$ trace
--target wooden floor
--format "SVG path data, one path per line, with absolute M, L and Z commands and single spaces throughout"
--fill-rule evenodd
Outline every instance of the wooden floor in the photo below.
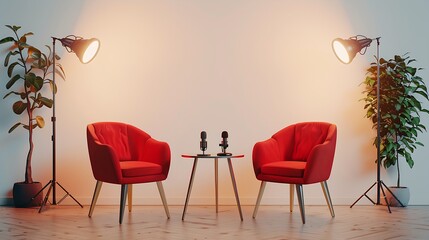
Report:
M 293 213 L 289 213 L 289 206 L 261 206 L 257 218 L 251 218 L 253 206 L 243 206 L 244 222 L 240 221 L 239 214 L 236 206 L 220 206 L 217 215 L 214 206 L 189 206 L 185 221 L 181 221 L 183 206 L 170 206 L 171 219 L 167 220 L 162 206 L 134 206 L 132 213 L 125 212 L 123 225 L 118 225 L 119 206 L 96 206 L 92 219 L 87 217 L 89 206 L 82 208 L 76 206 L 53 206 L 39 214 L 36 208 L 24 209 L 19 209 L 11 207 L 0 207 L 0 239 L 113 239 L 231 239 L 235 240 L 242 239 L 248 240 L 253 239 L 397 239 L 429 239 L 429 206 L 413 206 L 405 208 L 392 208 L 393 212 L 389 214 L 385 206 L 356 206 L 351 209 L 347 206 L 334 206 L 336 217 L 331 219 L 327 206 L 306 206 L 307 223 L 303 225 L 300 218 L 299 210 L 296 205 Z

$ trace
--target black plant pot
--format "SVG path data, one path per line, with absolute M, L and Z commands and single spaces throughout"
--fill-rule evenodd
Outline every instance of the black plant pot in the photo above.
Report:
M 15 207 L 20 208 L 32 207 L 36 206 L 40 206 L 42 201 L 43 196 L 43 192 L 40 192 L 36 198 L 32 199 L 42 188 L 42 184 L 40 182 L 36 182 L 29 184 L 30 183 L 18 182 L 14 184 L 13 189 L 13 199 Z

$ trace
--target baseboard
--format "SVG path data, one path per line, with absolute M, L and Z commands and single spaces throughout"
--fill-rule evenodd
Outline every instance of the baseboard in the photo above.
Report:
M 13 198 L 0 198 L 0 206 L 12 206 L 14 205 L 13 200 Z
M 157 197 L 133 197 L 133 205 L 149 205 L 162 205 L 161 199 L 158 195 Z M 262 198 L 261 205 L 269 205 L 280 206 L 289 205 L 289 198 L 275 198 L 265 197 L 267 198 Z M 215 199 L 212 197 L 192 197 L 192 195 L 188 205 L 207 205 L 205 206 L 215 205 Z M 106 197 L 100 197 L 97 202 L 97 205 L 119 205 L 119 196 L 110 198 Z M 332 198 L 333 205 L 344 206 L 349 206 L 357 199 L 347 198 Z M 305 198 L 305 205 L 326 205 L 326 202 L 323 196 L 319 198 Z M 167 198 L 168 205 L 175 206 L 183 206 L 185 201 L 186 200 L 182 197 L 173 198 Z M 240 197 L 240 203 L 244 206 L 255 206 L 256 197 Z M 219 205 L 236 205 L 236 201 L 234 197 L 219 197 Z M 11 198 L 0 198 L 0 206 L 13 206 L 13 199 Z M 88 197 L 75 197 L 82 205 L 90 205 L 92 199 Z M 73 199 L 67 196 L 60 204 L 63 205 L 76 205 Z M 363 198 L 355 205 L 372 205 L 372 203 L 368 200 Z M 427 206 L 428 204 L 416 203 L 418 204 L 410 204 L 409 206 L 417 205 L 422 206 Z M 295 198 L 294 205 L 298 204 Z M 61 198 L 57 198 L 58 201 Z

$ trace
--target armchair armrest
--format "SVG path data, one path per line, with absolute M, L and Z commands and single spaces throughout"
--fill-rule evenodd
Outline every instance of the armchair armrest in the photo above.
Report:
M 105 144 L 101 144 L 99 141 L 95 140 L 90 136 L 88 134 L 88 148 L 92 170 L 95 179 L 101 181 L 111 183 L 118 183 L 121 181 L 122 175 L 118 158 L 114 150 L 111 146 Z
M 279 161 L 281 161 L 281 156 L 278 145 L 277 141 L 273 138 L 269 139 L 261 142 L 257 142 L 254 146 L 252 154 L 253 163 L 255 175 L 257 178 L 259 174 L 260 174 L 262 165 L 272 162 Z
M 166 177 L 168 174 L 170 165 L 171 157 L 170 147 L 169 147 L 168 143 L 156 140 L 152 138 L 149 138 L 146 142 L 143 149 L 142 155 L 140 160 L 142 160 L 148 162 L 156 163 L 161 165 L 163 169 L 163 173 Z
M 323 143 L 315 146 L 311 151 L 308 157 L 307 162 L 306 168 L 304 174 L 304 183 L 312 183 L 324 181 L 329 179 L 331 172 L 335 153 L 336 143 L 336 135 L 337 137 L 336 127 L 333 127 L 328 134 L 326 141 Z

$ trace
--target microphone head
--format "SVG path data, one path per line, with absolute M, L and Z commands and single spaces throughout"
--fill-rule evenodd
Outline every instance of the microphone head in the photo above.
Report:
M 222 138 L 228 138 L 228 132 L 227 131 L 223 131 L 221 135 Z
M 200 135 L 201 137 L 201 139 L 206 139 L 207 137 L 207 135 L 205 131 L 202 131 Z

